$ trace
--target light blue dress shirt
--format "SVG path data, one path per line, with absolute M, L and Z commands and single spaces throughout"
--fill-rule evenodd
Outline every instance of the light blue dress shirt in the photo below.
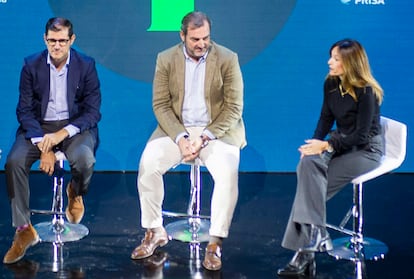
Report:
M 198 61 L 194 61 L 187 53 L 184 45 L 183 50 L 185 57 L 185 87 L 183 107 L 182 109 L 183 123 L 185 127 L 205 127 L 209 124 L 210 120 L 207 107 L 205 100 L 205 94 L 204 89 L 206 65 L 206 58 L 209 52 L 206 52 Z M 215 137 L 210 131 L 204 130 L 203 134 L 207 135 L 209 138 L 214 139 Z M 183 136 L 187 134 L 185 133 L 177 135 L 176 142 Z
M 49 100 L 45 116 L 43 121 L 57 121 L 69 119 L 69 115 L 67 97 L 67 82 L 68 66 L 70 62 L 70 50 L 65 65 L 59 72 L 51 61 L 50 54 L 48 54 L 47 60 L 47 64 L 49 64 L 50 70 L 50 87 Z M 81 132 L 79 128 L 71 124 L 68 125 L 63 128 L 69 133 L 69 138 Z M 31 139 L 33 144 L 39 143 L 42 139 L 41 137 Z

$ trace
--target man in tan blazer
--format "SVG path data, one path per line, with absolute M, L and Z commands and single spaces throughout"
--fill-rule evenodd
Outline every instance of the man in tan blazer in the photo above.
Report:
M 153 87 L 153 108 L 158 124 L 146 146 L 141 157 L 137 182 L 141 208 L 141 225 L 147 230 L 143 241 L 131 254 L 131 259 L 140 259 L 150 257 L 156 248 L 167 244 L 168 240 L 167 234 L 163 226 L 162 207 L 164 192 L 163 175 L 175 165 L 198 158 L 203 162 L 214 180 L 214 187 L 211 203 L 211 225 L 209 231 L 210 239 L 206 249 L 203 265 L 207 270 L 219 270 L 221 266 L 221 255 L 222 239 L 227 238 L 238 196 L 238 174 L 240 151 L 246 144 L 244 124 L 242 119 L 243 101 L 243 82 L 237 54 L 226 48 L 210 41 L 210 20 L 203 12 L 192 12 L 183 17 L 180 35 L 181 43 L 160 53 L 157 58 Z

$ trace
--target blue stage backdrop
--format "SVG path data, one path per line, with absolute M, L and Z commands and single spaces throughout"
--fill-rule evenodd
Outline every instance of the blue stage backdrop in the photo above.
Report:
M 44 25 L 48 18 L 55 16 L 67 17 L 72 20 L 77 37 L 75 48 L 95 58 L 102 86 L 103 103 L 100 130 L 101 143 L 97 153 L 96 170 L 127 171 L 136 171 L 142 149 L 156 124 L 151 105 L 151 86 L 156 56 L 159 51 L 179 42 L 178 30 L 182 16 L 190 10 L 204 10 L 213 20 L 211 39 L 232 49 L 239 54 L 245 85 L 245 101 L 244 116 L 247 131 L 248 145 L 241 153 L 241 171 L 252 172 L 294 172 L 299 156 L 298 147 L 304 140 L 312 135 L 318 116 L 322 99 L 322 86 L 327 70 L 328 50 L 333 42 L 346 37 L 357 38 L 366 48 L 374 74 L 385 90 L 385 100 L 382 107 L 382 114 L 408 124 L 408 140 L 407 157 L 399 172 L 414 172 L 414 147 L 412 127 L 414 127 L 414 66 L 414 18 L 412 14 L 414 4 L 410 1 L 388 0 L 237 0 L 98 0 L 0 0 L 0 96 L 1 102 L 0 147 L 3 151 L 0 168 L 4 170 L 4 161 L 13 141 L 17 125 L 15 110 L 18 97 L 18 84 L 23 57 L 44 49 L 43 39 Z

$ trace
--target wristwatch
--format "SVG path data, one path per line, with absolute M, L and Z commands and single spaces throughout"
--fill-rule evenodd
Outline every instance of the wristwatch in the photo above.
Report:
M 202 140 L 201 148 L 205 148 L 208 144 L 209 142 L 209 138 L 207 137 L 200 136 Z

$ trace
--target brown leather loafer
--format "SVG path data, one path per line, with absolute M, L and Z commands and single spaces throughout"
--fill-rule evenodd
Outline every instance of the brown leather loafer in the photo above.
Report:
M 82 220 L 84 213 L 84 208 L 83 199 L 81 195 L 77 195 L 71 186 L 71 183 L 69 183 L 66 188 L 68 199 L 68 205 L 65 211 L 66 217 L 69 222 L 74 224 L 78 224 Z
M 149 229 L 146 231 L 145 236 L 140 245 L 134 249 L 134 250 L 131 254 L 131 259 L 141 259 L 149 257 L 153 254 L 156 248 L 164 246 L 168 243 L 168 237 L 167 233 L 164 228 L 162 228 L 162 232 L 156 233 Z
M 39 242 L 39 237 L 36 231 L 31 224 L 28 227 L 20 231 L 16 231 L 12 245 L 4 257 L 3 262 L 5 264 L 11 264 L 16 262 L 20 260 L 25 255 L 26 251 L 29 247 L 33 246 Z
M 203 263 L 204 268 L 208 270 L 215 271 L 220 270 L 222 265 L 221 260 L 221 248 L 218 244 L 214 243 L 209 243 L 206 249 L 205 257 Z

